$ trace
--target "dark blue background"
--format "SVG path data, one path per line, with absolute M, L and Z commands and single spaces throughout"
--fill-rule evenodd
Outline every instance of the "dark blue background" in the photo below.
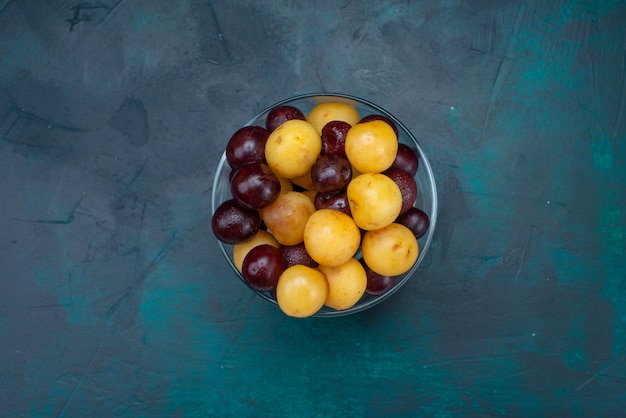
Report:
M 556 1 L 506 0 L 417 2 L 403 1 L 150 1 L 106 0 L 95 2 L 1 0 L 0 15 L 0 415 L 7 416 L 383 416 L 608 416 L 626 412 L 625 158 L 626 154 L 626 6 L 623 1 L 567 0 Z M 397 294 L 369 311 L 340 319 L 291 319 L 244 287 L 227 266 L 210 231 L 210 200 L 213 172 L 230 135 L 259 111 L 291 95 L 319 91 L 348 93 L 375 102 L 397 116 L 414 133 L 431 159 L 439 187 L 440 211 L 435 238 L 421 271 Z

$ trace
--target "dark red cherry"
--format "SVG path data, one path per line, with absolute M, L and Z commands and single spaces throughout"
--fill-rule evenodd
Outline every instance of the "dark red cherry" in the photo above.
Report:
M 254 289 L 258 291 L 269 291 L 276 287 L 278 280 L 284 269 L 284 263 L 279 249 L 269 244 L 262 244 L 251 249 L 243 260 L 242 267 L 242 275 L 245 281 Z
M 322 209 L 332 209 L 337 210 L 351 216 L 351 211 L 350 209 L 346 191 L 342 189 L 342 191 L 331 193 L 318 192 L 315 196 L 314 201 L 314 205 L 317 210 Z
M 268 206 L 274 202 L 280 193 L 281 187 L 279 179 L 267 165 L 262 163 L 249 163 L 241 166 L 234 174 L 231 180 L 231 191 L 235 200 L 243 206 L 252 209 L 260 209 Z
M 395 222 L 403 225 L 410 229 L 413 233 L 418 239 L 422 237 L 428 230 L 430 226 L 430 218 L 425 212 L 418 208 L 413 207 L 403 214 L 398 217 Z
M 417 197 L 417 185 L 415 179 L 407 172 L 398 168 L 391 168 L 382 173 L 393 180 L 400 189 L 402 196 L 402 205 L 400 213 L 404 213 L 410 209 L 414 204 Z
M 402 143 L 399 143 L 397 153 L 393 163 L 392 162 L 391 168 L 399 168 L 404 170 L 408 172 L 411 176 L 415 176 L 418 169 L 419 163 L 419 157 L 417 152 L 412 148 L 406 144 Z
M 311 180 L 318 191 L 323 192 L 334 192 L 342 190 L 347 187 L 352 178 L 352 166 L 347 158 L 336 154 L 321 155 L 311 168 Z
M 259 211 L 248 209 L 242 206 L 233 199 L 231 199 L 222 203 L 216 210 L 212 217 L 212 230 L 217 239 L 228 244 L 235 244 L 249 240 L 258 232 L 261 221 Z
M 293 119 L 306 120 L 306 118 L 302 111 L 295 107 L 286 105 L 280 105 L 282 106 L 277 106 L 271 109 L 266 119 L 266 126 L 267 130 L 271 132 L 283 123 L 289 120 Z
M 346 157 L 345 148 L 345 141 L 347 133 L 351 126 L 349 123 L 342 121 L 329 121 L 322 129 L 321 135 L 322 143 L 321 155 L 334 154 Z
M 245 126 L 236 131 L 232 136 L 226 146 L 226 155 L 227 161 L 231 168 L 236 169 L 244 164 L 252 162 L 265 162 L 265 144 L 270 132 L 264 128 L 259 126 Z
M 289 246 L 283 245 L 280 246 L 280 252 L 282 256 L 285 267 L 286 268 L 299 264 L 304 265 L 310 267 L 317 267 L 318 263 L 313 260 L 307 251 L 305 247 L 303 242 L 301 243 Z

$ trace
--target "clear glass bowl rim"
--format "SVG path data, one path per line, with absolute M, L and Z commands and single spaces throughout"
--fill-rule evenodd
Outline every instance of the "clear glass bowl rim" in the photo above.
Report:
M 420 247 L 420 252 L 416 262 L 409 271 L 403 274 L 390 290 L 380 296 L 376 296 L 364 301 L 360 301 L 353 307 L 344 310 L 322 309 L 312 317 L 338 317 L 357 313 L 368 309 L 386 300 L 401 288 L 414 275 L 421 264 L 430 246 L 434 235 L 438 211 L 438 195 L 434 173 L 428 158 L 417 140 L 408 128 L 392 114 L 383 108 L 365 99 L 355 96 L 342 93 L 314 92 L 294 96 L 281 100 L 267 107 L 256 115 L 243 126 L 257 125 L 260 119 L 266 117 L 270 110 L 276 106 L 289 105 L 297 101 L 324 97 L 353 101 L 369 107 L 392 120 L 397 126 L 398 130 L 408 138 L 419 152 L 420 162 L 419 170 L 426 170 L 427 178 L 431 187 L 430 224 L 429 228 Z M 251 290 L 278 308 L 277 302 L 268 294 L 254 290 L 246 283 L 234 264 L 232 258 L 225 245 L 220 241 L 216 239 L 225 258 L 232 269 L 242 282 Z M 212 212 L 213 214 L 221 202 L 217 200 L 216 190 L 219 188 L 220 174 L 228 166 L 225 151 L 221 157 L 215 172 L 212 187 Z

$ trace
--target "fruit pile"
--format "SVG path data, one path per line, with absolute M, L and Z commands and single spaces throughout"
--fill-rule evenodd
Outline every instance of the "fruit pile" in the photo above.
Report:
M 319 103 L 306 115 L 297 107 L 282 105 L 271 108 L 264 126 L 246 126 L 233 133 L 226 147 L 226 159 L 231 169 L 230 180 L 232 198 L 221 203 L 212 216 L 212 230 L 221 242 L 233 245 L 233 262 L 248 285 L 254 290 L 271 294 L 286 315 L 297 317 L 311 316 L 325 306 L 339 311 L 353 307 L 366 293 L 375 296 L 385 293 L 394 285 L 396 277 L 410 270 L 419 255 L 418 239 L 429 229 L 430 220 L 425 212 L 414 206 L 418 192 L 415 177 L 419 164 L 419 153 L 399 140 L 396 124 L 384 115 L 376 114 L 361 117 L 354 106 L 341 102 Z

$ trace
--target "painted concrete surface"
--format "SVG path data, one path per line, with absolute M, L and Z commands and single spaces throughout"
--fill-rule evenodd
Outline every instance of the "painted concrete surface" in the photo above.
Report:
M 0 5 L 0 416 L 184 416 L 615 416 L 626 413 L 625 159 L 626 155 L 626 3 L 617 0 L 384 2 L 154 1 L 107 0 L 96 2 L 3 0 Z M 396 115 L 415 135 L 431 159 L 439 187 L 440 209 L 436 235 L 423 268 L 402 290 L 371 310 L 341 319 L 290 319 L 245 288 L 228 269 L 209 228 L 212 174 L 229 136 L 261 109 L 292 95 L 319 91 L 348 93 L 375 102 Z

